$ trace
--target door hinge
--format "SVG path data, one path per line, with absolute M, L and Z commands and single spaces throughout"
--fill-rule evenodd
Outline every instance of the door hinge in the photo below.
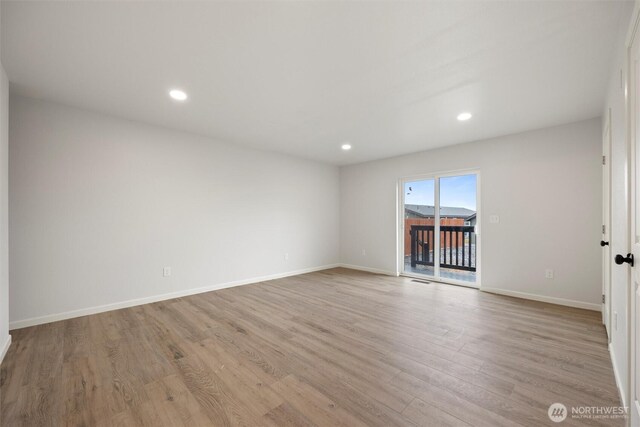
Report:
M 602 165 L 606 165 L 606 156 L 603 155 L 602 158 Z
M 602 303 L 604 304 L 606 302 L 606 298 L 604 294 L 602 296 Z

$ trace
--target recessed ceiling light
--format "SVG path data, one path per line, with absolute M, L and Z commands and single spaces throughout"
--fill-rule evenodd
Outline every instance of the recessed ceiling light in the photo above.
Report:
M 347 151 L 351 149 L 353 147 L 350 144 L 346 143 L 341 146 L 342 150 L 343 150 Z
M 174 89 L 169 92 L 170 97 L 178 101 L 184 101 L 188 98 L 187 94 L 183 91 L 178 89 Z
M 457 118 L 458 121 L 464 121 L 469 120 L 472 116 L 472 114 L 467 112 L 463 112 L 458 115 Z

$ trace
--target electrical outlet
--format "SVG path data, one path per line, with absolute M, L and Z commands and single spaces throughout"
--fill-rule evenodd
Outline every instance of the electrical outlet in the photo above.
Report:
M 366 249 L 362 249 L 362 255 L 365 256 L 366 256 Z
M 164 267 L 163 270 L 163 277 L 167 277 L 171 276 L 171 267 Z
M 551 269 L 546 269 L 545 272 L 545 278 L 548 279 L 553 279 L 554 277 L 554 271 Z
M 287 261 L 289 260 L 289 253 L 285 253 L 284 256 L 284 260 Z

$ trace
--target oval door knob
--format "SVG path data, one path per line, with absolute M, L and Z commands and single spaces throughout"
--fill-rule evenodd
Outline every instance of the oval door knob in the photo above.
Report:
M 609 244 L 609 242 L 604 242 L 606 241 L 601 240 L 600 245 L 601 247 L 608 246 Z
M 630 253 L 625 257 L 620 254 L 615 255 L 615 263 L 619 265 L 626 263 L 630 264 L 630 266 L 634 266 L 634 258 L 633 254 Z

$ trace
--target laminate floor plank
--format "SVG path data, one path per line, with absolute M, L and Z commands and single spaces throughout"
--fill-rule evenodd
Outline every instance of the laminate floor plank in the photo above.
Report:
M 0 426 L 385 426 L 525 426 L 554 425 L 546 415 L 550 404 L 560 402 L 570 406 L 620 406 L 607 346 L 607 340 L 599 313 L 480 292 L 473 289 L 372 274 L 339 268 L 216 291 L 12 331 L 12 344 L 0 369 Z M 568 419 L 565 425 L 622 426 L 623 419 Z

